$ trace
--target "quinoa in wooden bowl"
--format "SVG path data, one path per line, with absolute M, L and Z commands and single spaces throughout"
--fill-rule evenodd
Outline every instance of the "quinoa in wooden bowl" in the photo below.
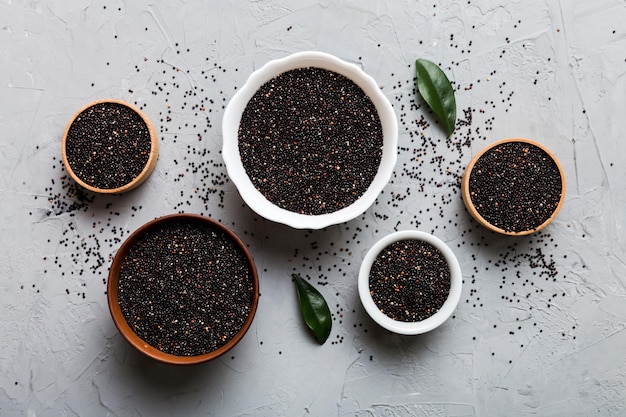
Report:
M 145 224 L 128 237 L 117 253 L 110 268 L 107 292 L 109 307 L 115 324 L 125 339 L 142 353 L 159 361 L 172 364 L 194 364 L 214 359 L 231 349 L 243 338 L 255 315 L 259 294 L 258 276 L 253 259 L 245 245 L 230 229 L 207 217 L 190 214 L 176 214 L 158 218 Z

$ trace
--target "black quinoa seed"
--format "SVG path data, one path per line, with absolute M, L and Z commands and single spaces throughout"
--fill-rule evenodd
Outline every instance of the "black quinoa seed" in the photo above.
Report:
M 375 177 L 381 160 L 383 143 L 382 126 L 376 109 L 370 98 L 356 84 L 346 77 L 332 71 L 315 67 L 293 69 L 281 74 L 261 86 L 248 103 L 242 115 L 239 131 L 239 149 L 243 165 L 254 186 L 271 202 L 289 211 L 311 215 L 332 213 L 350 205 L 363 195 Z
M 370 271 L 369 282 L 370 293 L 379 310 L 394 320 L 406 322 L 414 322 L 421 321 L 435 314 L 442 306 L 449 295 L 451 283 L 451 273 L 445 258 L 439 250 L 430 244 L 420 240 L 410 239 L 393 243 L 384 249 L 375 259 Z
M 536 229 L 549 219 L 556 209 L 562 195 L 562 178 L 555 161 L 542 149 L 532 144 L 524 142 L 505 142 L 486 151 L 476 162 L 470 174 L 468 185 L 470 198 L 478 213 L 489 223 L 508 232 L 521 232 Z
M 67 133 L 65 149 L 67 161 L 75 175 L 87 184 L 100 189 L 113 189 L 122 187 L 138 177 L 147 164 L 151 149 L 151 140 L 148 126 L 139 114 L 129 107 L 118 103 L 108 102 L 94 104 L 83 111 L 74 120 Z
M 245 255 L 231 238 L 222 231 L 202 222 L 190 221 L 165 223 L 142 236 L 130 250 L 121 265 L 119 276 L 118 297 L 120 308 L 128 324 L 139 337 L 152 346 L 166 353 L 181 356 L 196 356 L 214 351 L 227 343 L 240 331 L 250 313 L 253 300 L 253 273 Z

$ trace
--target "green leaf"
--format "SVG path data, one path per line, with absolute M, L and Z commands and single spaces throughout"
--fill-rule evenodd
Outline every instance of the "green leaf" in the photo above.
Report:
M 332 320 L 329 308 L 325 300 L 318 290 L 297 274 L 293 273 L 292 276 L 296 285 L 297 292 L 300 308 L 305 322 L 321 345 L 326 341 L 330 334 L 332 326 Z
M 456 104 L 453 87 L 444 72 L 434 63 L 430 61 L 422 59 L 416 59 L 417 84 L 417 88 L 420 94 L 442 123 L 449 137 L 455 129 L 456 119 Z

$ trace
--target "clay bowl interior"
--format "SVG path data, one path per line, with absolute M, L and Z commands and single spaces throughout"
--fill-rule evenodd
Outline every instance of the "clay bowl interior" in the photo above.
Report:
M 405 335 L 416 335 L 431 331 L 443 324 L 452 314 L 459 302 L 462 290 L 462 274 L 458 260 L 450 248 L 438 238 L 430 234 L 414 230 L 406 230 L 392 233 L 384 237 L 375 243 L 365 255 L 360 268 L 358 278 L 358 290 L 361 303 L 370 317 L 380 326 L 394 333 Z M 406 322 L 395 320 L 380 311 L 374 301 L 370 292 L 369 278 L 373 262 L 381 252 L 391 244 L 404 240 L 419 240 L 429 243 L 442 253 L 450 269 L 451 281 L 450 289 L 447 299 L 437 312 L 424 320 L 415 322 Z
M 559 161 L 552 152 L 539 142 L 523 138 L 508 138 L 496 142 L 483 148 L 479 153 L 475 155 L 467 166 L 462 179 L 461 189 L 463 202 L 471 216 L 482 226 L 494 232 L 505 235 L 516 236 L 522 236 L 534 233 L 546 227 L 556 217 L 562 206 L 565 198 L 566 190 L 565 174 Z M 536 146 L 542 150 L 553 160 L 557 167 L 561 178 L 561 197 L 555 209 L 550 217 L 540 225 L 533 229 L 521 231 L 508 231 L 494 225 L 485 219 L 479 212 L 474 205 L 470 196 L 469 183 L 472 170 L 477 161 L 487 152 L 491 149 L 501 144 L 511 142 L 521 142 Z
M 158 157 L 159 147 L 158 137 L 152 123 L 141 110 L 129 103 L 115 99 L 103 99 L 91 102 L 79 109 L 72 117 L 68 123 L 64 131 L 62 141 L 62 158 L 65 168 L 72 179 L 82 187 L 92 192 L 106 194 L 115 194 L 127 192 L 141 185 L 150 175 L 153 171 L 156 165 Z M 149 131 L 151 146 L 150 152 L 147 163 L 141 173 L 130 182 L 120 187 L 107 189 L 95 187 L 87 183 L 76 174 L 69 163 L 66 152 L 68 132 L 78 116 L 86 110 L 93 106 L 102 103 L 113 103 L 125 106 L 132 110 L 140 116 L 145 123 Z
M 222 153 L 229 176 L 237 188 L 242 198 L 251 209 L 264 218 L 299 229 L 320 229 L 330 225 L 346 222 L 358 216 L 368 209 L 388 182 L 395 167 L 397 152 L 397 122 L 394 110 L 374 79 L 357 66 L 322 52 L 307 51 L 293 54 L 283 58 L 270 61 L 250 75 L 243 87 L 239 89 L 227 105 L 223 119 L 223 148 Z M 238 144 L 238 131 L 243 111 L 254 94 L 265 83 L 280 74 L 293 69 L 306 67 L 318 67 L 336 72 L 349 78 L 365 92 L 375 105 L 383 129 L 383 144 L 382 159 L 374 179 L 363 195 L 350 205 L 334 212 L 318 215 L 301 214 L 284 209 L 270 202 L 261 192 L 257 190 L 248 176 L 241 161 Z
M 114 323 L 123 337 L 136 349 L 147 356 L 163 363 L 178 365 L 190 365 L 209 361 L 219 357 L 234 347 L 243 337 L 249 328 L 255 316 L 259 295 L 259 284 L 258 275 L 254 261 L 245 244 L 229 229 L 220 223 L 210 218 L 193 214 L 172 214 L 155 219 L 141 226 L 124 241 L 115 256 L 109 271 L 107 287 L 107 296 L 110 312 Z M 154 228 L 162 226 L 167 223 L 181 220 L 187 222 L 194 222 L 203 223 L 223 232 L 230 238 L 246 257 L 252 274 L 253 296 L 250 312 L 242 327 L 236 335 L 224 345 L 213 351 L 205 354 L 193 356 L 179 356 L 163 352 L 145 342 L 133 331 L 125 319 L 120 307 L 118 299 L 118 282 L 120 269 L 123 261 L 131 248 L 145 233 Z

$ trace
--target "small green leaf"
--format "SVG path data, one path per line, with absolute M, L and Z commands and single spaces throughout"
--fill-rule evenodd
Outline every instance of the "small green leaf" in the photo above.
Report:
M 326 341 L 330 334 L 332 326 L 332 320 L 329 308 L 323 296 L 310 284 L 306 280 L 302 279 L 299 275 L 294 273 L 292 276 L 296 285 L 297 293 L 301 311 L 306 324 L 313 333 L 320 344 L 322 344 Z
M 444 72 L 434 63 L 430 61 L 422 59 L 416 59 L 417 84 L 417 88 L 420 94 L 442 123 L 449 137 L 455 129 L 456 119 L 456 105 L 453 87 Z

